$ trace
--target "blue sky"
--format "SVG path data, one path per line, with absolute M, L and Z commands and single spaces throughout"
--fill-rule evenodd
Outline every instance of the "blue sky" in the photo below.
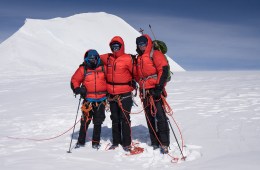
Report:
M 26 18 L 43 19 L 48 19 L 56 17 L 67 17 L 79 13 L 94 12 L 98 12 L 102 11 L 116 15 L 122 18 L 136 29 L 143 28 L 145 32 L 151 35 L 148 25 L 151 24 L 157 39 L 165 41 L 168 47 L 168 55 L 187 70 L 260 70 L 260 0 L 95 0 L 97 1 L 82 0 L 0 0 L 0 42 L 4 41 L 15 32 L 23 25 Z

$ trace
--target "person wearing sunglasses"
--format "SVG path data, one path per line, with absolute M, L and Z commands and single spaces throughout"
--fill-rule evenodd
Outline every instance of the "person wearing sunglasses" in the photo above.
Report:
M 154 150 L 160 147 L 161 153 L 165 154 L 168 153 L 168 148 L 170 143 L 169 134 L 169 127 L 167 121 L 167 117 L 165 112 L 163 108 L 163 104 L 161 99 L 161 95 L 165 94 L 165 87 L 168 75 L 168 62 L 164 55 L 161 51 L 153 49 L 153 44 L 151 39 L 149 35 L 145 34 L 141 36 L 136 38 L 136 44 L 137 48 L 136 50 L 138 54 L 137 59 L 136 70 L 136 79 L 139 85 L 140 89 L 140 94 L 141 100 L 145 109 L 146 119 L 150 135 L 151 143 Z M 154 103 L 155 109 L 150 109 L 150 106 Z
M 82 110 L 81 123 L 78 140 L 76 146 L 76 148 L 80 147 L 85 145 L 86 134 L 88 129 L 88 127 L 92 119 L 94 125 L 92 139 L 92 147 L 95 149 L 99 149 L 100 145 L 100 141 L 101 127 L 102 124 L 105 119 L 105 107 L 107 91 L 106 82 L 105 72 L 105 68 L 103 64 L 97 51 L 92 49 L 86 52 L 84 56 L 84 61 L 79 67 L 73 75 L 71 79 L 71 87 L 75 95 L 80 95 L 84 100 L 82 106 Z
M 131 151 L 131 125 L 130 114 L 133 103 L 132 96 L 133 87 L 135 83 L 133 80 L 133 61 L 131 55 L 125 53 L 125 48 L 123 39 L 119 35 L 112 38 L 109 44 L 111 51 L 111 53 L 101 55 L 101 59 L 107 67 L 107 89 L 109 94 L 108 99 L 110 106 L 111 115 L 110 117 L 112 121 L 112 144 L 109 149 L 111 150 L 117 148 L 120 143 L 125 151 Z

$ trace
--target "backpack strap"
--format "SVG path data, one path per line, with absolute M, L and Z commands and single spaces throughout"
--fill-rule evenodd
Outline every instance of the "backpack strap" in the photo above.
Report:
M 103 62 L 102 63 L 101 68 L 101 72 L 105 73 L 104 74 L 105 80 L 107 78 L 106 75 L 105 68 Z
M 86 65 L 83 65 L 84 69 L 84 77 L 83 81 L 84 83 L 86 76 L 87 72 L 87 68 L 88 69 Z
M 107 64 L 107 66 L 109 62 L 110 63 L 109 61 L 111 56 L 114 55 L 112 53 L 108 53 Z
M 166 82 L 170 81 L 171 79 L 171 75 L 174 74 L 170 71 L 170 67 L 169 62 L 165 54 L 163 54 L 168 64 L 168 70 L 169 68 L 168 72 L 167 81 Z M 152 48 L 150 55 L 150 59 L 152 60 L 153 64 L 153 65 L 156 69 L 153 58 L 154 56 L 154 51 Z
M 153 62 L 154 53 L 154 49 L 152 47 L 150 54 L 150 58 Z
M 132 79 L 134 79 L 134 66 L 136 63 L 136 55 L 130 54 L 129 55 L 131 56 L 132 62 Z
M 132 78 L 131 85 L 135 90 L 134 98 L 135 97 L 137 96 L 137 90 L 138 88 L 136 84 L 134 85 L 132 84 L 137 82 L 133 82 L 134 78 L 134 69 L 135 65 L 137 62 L 136 56 L 138 55 L 136 55 L 130 54 L 132 61 L 132 71 L 131 75 L 132 73 Z

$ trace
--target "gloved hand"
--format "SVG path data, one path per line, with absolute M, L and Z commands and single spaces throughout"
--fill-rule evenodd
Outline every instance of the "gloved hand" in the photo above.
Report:
M 134 96 L 135 98 L 137 96 L 137 92 L 138 86 L 137 82 L 134 80 L 131 81 L 131 86 L 133 87 L 135 91 Z
M 85 87 L 83 86 L 81 87 L 76 87 L 78 88 L 74 89 L 74 93 L 77 95 L 80 94 L 82 98 L 85 98 L 87 91 Z
M 134 80 L 131 81 L 131 86 L 135 89 L 139 88 L 138 87 L 137 82 Z
M 161 85 L 157 84 L 154 89 L 151 90 L 151 95 L 156 99 L 160 99 L 161 97 L 162 92 L 163 88 Z

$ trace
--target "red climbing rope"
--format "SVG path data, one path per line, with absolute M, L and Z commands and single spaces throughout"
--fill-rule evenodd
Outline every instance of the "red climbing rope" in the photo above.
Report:
M 74 126 L 79 123 L 80 119 L 76 122 L 76 124 L 74 125 L 66 131 L 61 134 L 58 135 L 53 137 L 47 138 L 38 139 L 34 138 L 30 138 L 20 137 L 16 137 L 6 136 L 6 137 L 11 139 L 22 140 L 20 139 L 25 140 L 38 141 L 42 141 L 51 140 L 59 137 L 65 134 L 71 130 Z

